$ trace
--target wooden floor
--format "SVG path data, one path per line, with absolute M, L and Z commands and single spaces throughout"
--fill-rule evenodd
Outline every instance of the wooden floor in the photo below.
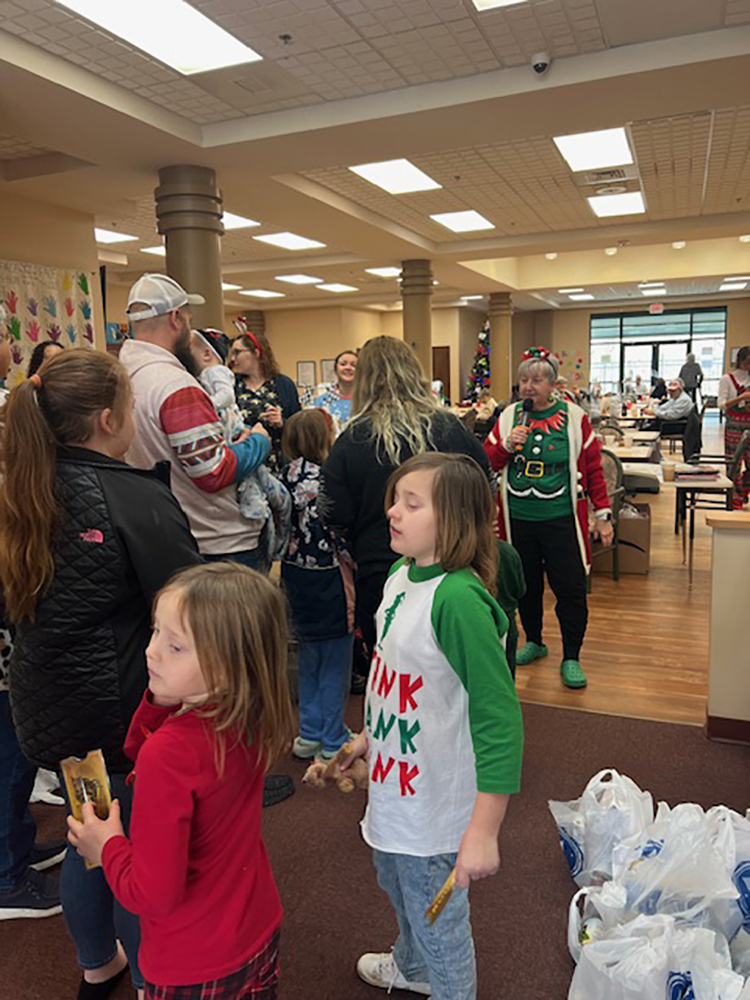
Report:
M 705 524 L 705 512 L 696 513 L 695 566 L 693 589 L 688 589 L 688 568 L 682 565 L 682 542 L 674 533 L 674 491 L 663 488 L 659 495 L 635 498 L 651 505 L 651 568 L 648 576 L 622 575 L 618 583 L 603 574 L 594 574 L 592 592 L 589 598 L 589 624 L 581 662 L 589 680 L 588 688 L 577 692 L 563 688 L 559 674 L 561 645 L 553 598 L 547 587 L 545 606 L 545 640 L 551 651 L 548 658 L 518 671 L 517 686 L 522 701 L 616 715 L 697 725 L 705 723 L 707 688 L 711 542 L 711 530 Z M 722 434 L 715 424 L 704 431 L 704 452 L 715 453 L 721 449 Z

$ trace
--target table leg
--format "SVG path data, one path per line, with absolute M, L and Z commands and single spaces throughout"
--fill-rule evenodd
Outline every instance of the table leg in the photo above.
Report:
M 682 564 L 685 565 L 687 560 L 686 550 L 687 544 L 687 519 L 686 514 L 687 496 L 686 491 L 677 491 L 680 495 L 680 515 L 682 538 L 682 554 L 683 552 Z
M 679 533 L 680 527 L 680 490 L 675 488 L 675 523 L 674 532 L 676 536 Z
M 694 549 L 695 520 L 696 498 L 695 494 L 691 494 L 689 499 L 690 507 L 689 552 L 689 589 L 692 589 L 693 581 Z

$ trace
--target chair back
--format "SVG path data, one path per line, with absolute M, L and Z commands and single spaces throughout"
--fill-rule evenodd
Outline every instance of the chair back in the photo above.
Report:
M 607 491 L 610 500 L 619 496 L 623 486 L 623 482 L 624 472 L 622 464 L 618 456 L 606 449 L 601 449 L 601 463 Z

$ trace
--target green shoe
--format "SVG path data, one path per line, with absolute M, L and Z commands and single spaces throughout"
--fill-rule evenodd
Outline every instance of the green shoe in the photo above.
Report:
M 569 688 L 574 689 L 581 689 L 587 687 L 587 679 L 577 660 L 570 659 L 566 659 L 562 661 L 560 669 L 564 685 Z
M 544 658 L 548 655 L 548 647 L 545 645 L 540 645 L 533 642 L 527 641 L 517 654 L 516 661 L 517 666 L 527 666 L 536 660 Z

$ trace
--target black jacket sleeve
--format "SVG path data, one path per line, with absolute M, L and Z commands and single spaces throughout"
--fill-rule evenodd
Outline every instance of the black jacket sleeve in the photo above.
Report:
M 320 491 L 317 504 L 320 517 L 325 525 L 336 530 L 345 532 L 354 526 L 356 517 L 356 507 L 348 470 L 347 456 L 350 445 L 351 432 L 347 430 L 337 438 L 329 455 L 322 468 Z
M 285 421 L 294 414 L 300 411 L 301 407 L 296 386 L 292 380 L 287 376 L 280 374 L 275 378 L 275 385 L 281 404 L 282 416 Z
M 158 592 L 178 570 L 203 562 L 185 515 L 170 490 L 150 474 L 133 470 L 124 474 L 119 472 L 101 477 L 111 518 L 134 569 L 146 601 L 149 606 Z
M 449 413 L 440 413 L 440 426 L 439 451 L 465 454 L 474 459 L 480 466 L 485 473 L 492 488 L 495 489 L 495 478 L 490 466 L 489 460 L 484 448 L 477 437 L 454 415 Z

